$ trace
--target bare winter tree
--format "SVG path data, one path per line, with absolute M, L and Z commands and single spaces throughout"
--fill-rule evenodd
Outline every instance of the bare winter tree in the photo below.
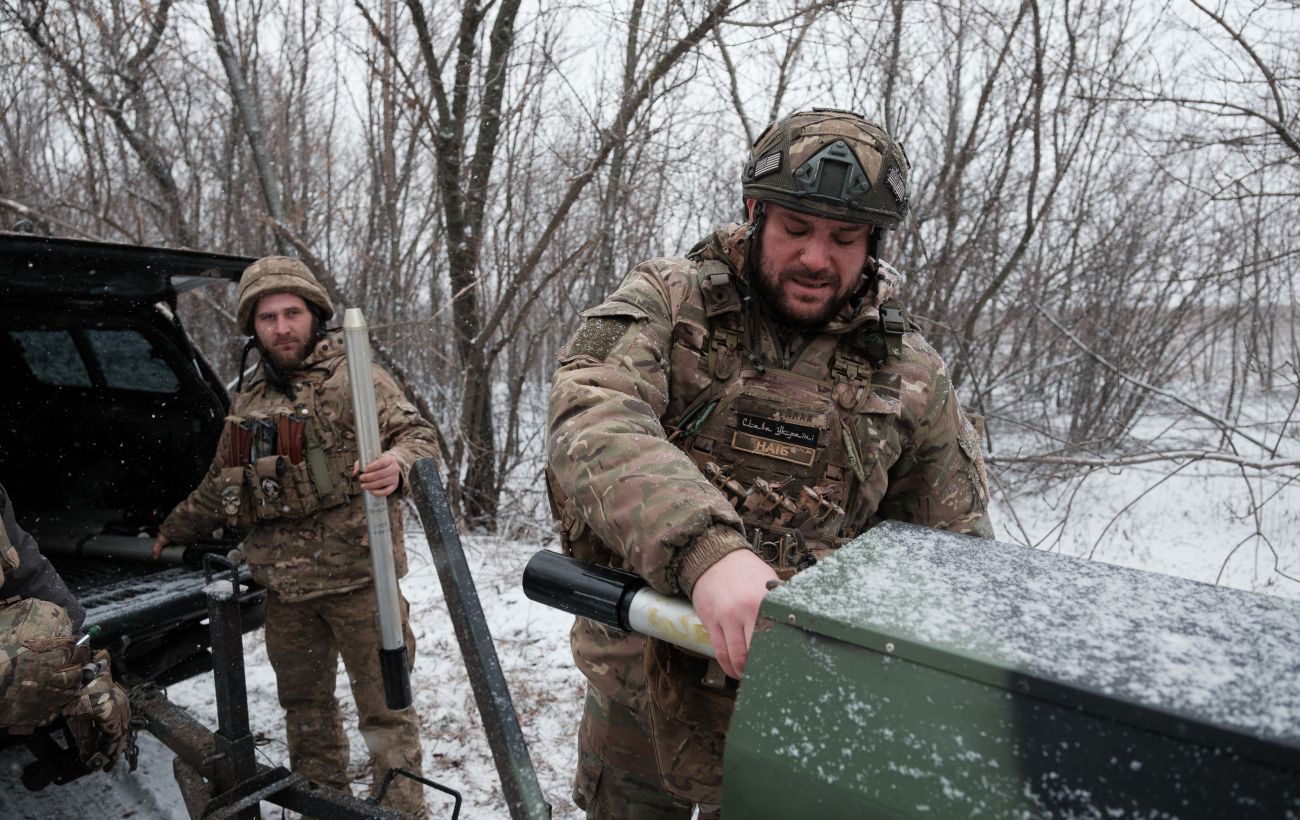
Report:
M 79 0 L 0 0 L 0 216 L 47 233 L 248 253 L 291 252 L 310 262 L 342 306 L 365 307 L 381 356 L 445 433 L 449 489 L 468 524 L 489 527 L 538 511 L 543 405 L 554 353 L 580 319 L 640 258 L 683 252 L 714 225 L 739 217 L 738 160 L 770 119 L 813 105 L 854 109 L 889 125 L 913 159 L 911 219 L 886 237 L 883 255 L 908 276 L 903 301 L 950 365 L 964 397 L 989 417 L 987 448 L 1008 502 L 1029 488 L 1061 488 L 1063 524 L 1048 537 L 1010 528 L 1025 543 L 1059 544 L 1078 493 L 1110 470 L 1152 470 L 1154 483 L 1214 465 L 1240 472 L 1243 494 L 1230 513 L 1258 530 L 1225 561 L 1277 547 L 1274 502 L 1294 471 L 1300 335 L 1296 276 L 1300 173 L 1296 143 L 1300 66 L 1292 3 L 1122 0 L 1062 4 L 1028 0 L 811 0 L 785 6 L 728 0 L 637 0 L 621 5 L 416 0 L 298 0 L 102 3 Z M 184 294 L 186 324 L 223 373 L 234 375 L 229 294 Z
M 94 108 L 95 114 L 106 117 L 135 156 L 152 184 L 153 191 L 135 191 L 135 196 L 146 203 L 168 241 L 183 246 L 193 245 L 194 237 L 181 189 L 173 173 L 173 157 L 160 140 L 156 101 L 157 78 L 153 68 L 173 4 L 171 0 L 163 0 L 153 8 L 141 8 L 135 16 L 117 4 L 105 10 L 94 4 L 58 4 L 34 0 L 27 2 L 7 2 L 0 8 L 21 30 L 53 69 L 63 75 L 73 95 Z M 91 54 L 98 54 L 99 60 L 92 61 Z
M 659 23 L 685 21 L 685 31 L 664 37 L 643 58 L 645 66 L 637 84 L 618 97 L 610 120 L 589 124 L 595 138 L 588 162 L 571 178 L 561 199 L 547 216 L 518 268 L 510 274 L 495 305 L 482 302 L 480 265 L 492 173 L 501 149 L 502 114 L 516 43 L 517 0 L 504 0 L 496 6 L 486 39 L 481 34 L 489 22 L 485 10 L 471 4 L 463 9 L 445 59 L 440 52 L 439 36 L 420 1 L 407 0 L 410 18 L 418 39 L 425 77 L 435 101 L 429 114 L 428 135 L 437 165 L 438 193 L 446 229 L 455 336 L 459 364 L 465 379 L 461 398 L 459 432 L 451 451 L 452 476 L 449 485 L 468 519 L 492 527 L 499 501 L 496 442 L 492 411 L 493 367 L 510 336 L 501 337 L 517 298 L 532 304 L 529 294 L 548 273 L 542 266 L 557 232 L 565 226 L 570 210 L 626 135 L 633 118 L 661 92 L 659 87 L 720 21 L 731 2 L 720 0 L 697 10 L 664 7 Z

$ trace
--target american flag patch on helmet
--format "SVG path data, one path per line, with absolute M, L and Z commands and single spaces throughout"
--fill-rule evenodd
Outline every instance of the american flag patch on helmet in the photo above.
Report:
M 757 179 L 779 170 L 781 163 L 781 153 L 779 150 L 765 156 L 757 161 L 754 166 L 752 178 Z
M 902 204 L 906 202 L 908 194 L 907 183 L 905 178 L 896 165 L 890 169 L 886 179 L 887 184 L 898 203 Z

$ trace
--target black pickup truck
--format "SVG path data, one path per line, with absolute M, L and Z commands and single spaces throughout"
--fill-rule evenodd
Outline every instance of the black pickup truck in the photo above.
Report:
M 238 544 L 239 532 L 214 532 L 211 542 L 186 551 L 169 549 L 168 561 L 153 561 L 148 551 L 161 518 L 198 483 L 212 457 L 230 401 L 224 385 L 192 344 L 177 314 L 177 294 L 192 287 L 229 287 L 252 260 L 238 256 L 71 240 L 0 232 L 0 480 L 11 496 L 21 525 L 32 533 L 87 611 L 86 624 L 103 630 L 93 642 L 112 651 L 116 676 L 128 683 L 151 681 L 164 685 L 210 669 L 202 554 L 227 552 Z M 243 596 L 243 625 L 250 630 L 262 624 L 264 592 L 252 585 Z

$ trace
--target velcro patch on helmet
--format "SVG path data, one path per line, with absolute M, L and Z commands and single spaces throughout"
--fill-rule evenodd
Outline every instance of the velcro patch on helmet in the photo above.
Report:
M 886 183 L 897 202 L 901 205 L 907 201 L 908 192 L 907 181 L 903 175 L 896 166 L 891 167 L 886 179 Z
M 756 162 L 753 169 L 752 178 L 756 180 L 779 170 L 781 166 L 782 152 L 778 150 L 763 157 Z

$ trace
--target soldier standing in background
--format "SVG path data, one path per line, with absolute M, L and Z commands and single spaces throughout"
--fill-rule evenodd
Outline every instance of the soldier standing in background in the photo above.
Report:
M 19 526 L 6 490 L 0 485 L 0 697 L 0 730 L 21 736 L 64 716 L 82 761 L 91 769 L 110 769 L 129 743 L 130 708 L 125 690 L 112 681 L 108 652 L 92 650 L 87 642 L 79 642 L 77 634 L 83 626 L 84 612 L 49 561 L 40 553 L 34 538 Z
M 882 231 L 896 226 L 907 214 L 909 161 L 902 147 L 881 128 L 853 113 L 816 109 L 771 124 L 755 144 L 741 180 L 748 223 L 722 228 L 680 258 L 658 258 L 639 265 L 604 303 L 583 313 L 584 323 L 562 351 L 550 399 L 548 483 L 565 551 L 581 559 L 635 572 L 661 593 L 689 596 L 709 633 L 718 661 L 578 618 L 572 630 L 572 654 L 589 681 L 574 799 L 593 818 L 688 818 L 697 804 L 702 818 L 720 812 L 722 747 L 761 600 L 772 584 L 810 566 L 879 520 L 891 518 L 991 538 L 987 484 L 977 435 L 960 408 L 942 361 L 911 324 L 896 296 L 901 277 L 877 257 Z
M 349 678 L 363 736 L 371 754 L 374 794 L 390 767 L 421 773 L 422 755 L 415 707 L 396 711 L 386 708 L 378 657 L 380 637 L 362 490 L 384 498 L 405 486 L 414 461 L 437 454 L 435 433 L 385 371 L 375 367 L 376 406 L 384 453 L 362 469 L 358 455 L 342 334 L 322 327 L 335 311 L 326 293 L 304 263 L 275 255 L 254 262 L 241 276 L 237 318 L 240 327 L 262 356 L 262 367 L 236 396 L 211 466 L 202 483 L 162 522 L 154 547 L 156 557 L 167 543 L 191 543 L 226 525 L 249 531 L 241 547 L 255 580 L 267 589 L 265 639 L 283 708 L 292 770 L 318 782 L 349 793 L 348 743 L 334 689 L 340 653 Z M 423 818 L 427 811 L 420 783 L 399 776 L 384 802 L 401 811 Z M 406 575 L 400 507 L 389 504 L 397 576 Z M 405 599 L 400 602 L 407 649 L 413 665 L 416 650 Z

